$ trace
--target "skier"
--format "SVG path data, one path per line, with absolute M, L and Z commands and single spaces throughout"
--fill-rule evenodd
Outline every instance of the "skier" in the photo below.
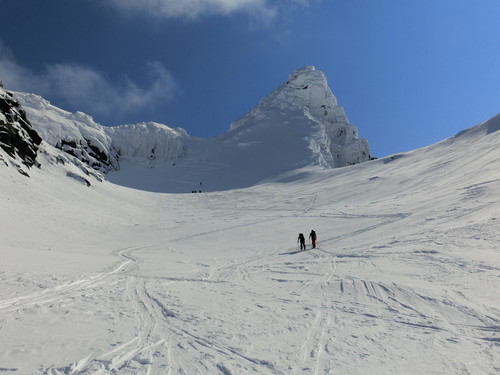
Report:
M 312 247 L 313 249 L 316 248 L 316 237 L 317 239 L 316 232 L 313 230 L 312 229 L 309 237 L 310 238 L 312 243 Z
M 301 232 L 298 237 L 298 241 L 296 242 L 300 242 L 300 250 L 306 250 L 305 238 L 303 234 Z

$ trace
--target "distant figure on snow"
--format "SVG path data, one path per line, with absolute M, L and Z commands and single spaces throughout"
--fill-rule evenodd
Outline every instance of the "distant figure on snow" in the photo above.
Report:
M 317 239 L 316 232 L 313 230 L 312 229 L 309 237 L 310 238 L 312 243 L 312 247 L 313 249 L 316 248 L 316 237 Z
M 303 234 L 301 232 L 298 237 L 298 241 L 296 242 L 300 242 L 300 250 L 306 250 L 305 238 Z

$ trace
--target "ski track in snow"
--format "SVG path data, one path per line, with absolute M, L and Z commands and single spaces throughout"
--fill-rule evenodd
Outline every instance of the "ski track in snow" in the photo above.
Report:
M 480 340 L 498 343 L 495 333 L 499 330 L 499 322 L 481 312 L 451 300 L 439 300 L 422 295 L 406 286 L 360 279 L 339 274 L 339 264 L 351 262 L 365 262 L 370 256 L 360 253 L 341 253 L 331 246 L 346 238 L 361 235 L 407 218 L 409 214 L 351 215 L 340 213 L 329 217 L 347 220 L 354 218 L 363 219 L 373 222 L 350 232 L 321 239 L 321 248 L 299 252 L 290 247 L 285 253 L 257 253 L 231 261 L 201 267 L 189 277 L 152 277 L 140 274 L 142 263 L 149 250 L 161 245 L 152 244 L 127 248 L 117 252 L 124 259 L 119 265 L 107 272 L 37 293 L 0 302 L 0 309 L 7 312 L 33 305 L 51 304 L 70 297 L 90 287 L 106 288 L 106 283 L 113 278 L 125 286 L 136 316 L 136 334 L 127 342 L 107 352 L 85 354 L 81 359 L 63 367 L 52 366 L 37 373 L 46 375 L 121 374 L 234 374 L 241 373 L 276 374 L 329 374 L 342 367 L 343 362 L 354 357 L 380 366 L 378 358 L 384 358 L 387 350 L 392 350 L 391 356 L 403 359 L 407 353 L 397 353 L 401 340 L 407 340 L 406 332 L 412 332 L 413 340 L 430 341 L 429 348 L 435 345 L 449 347 L 465 340 L 471 345 Z M 266 310 L 266 325 L 273 335 L 284 338 L 279 346 L 280 362 L 289 363 L 288 368 L 277 368 L 271 359 L 262 358 L 247 345 L 237 346 L 238 342 L 224 332 L 204 332 L 207 317 L 202 314 L 193 317 L 194 308 L 182 306 L 181 296 L 166 298 L 166 293 L 186 284 L 208 285 L 219 294 L 228 294 L 228 285 L 239 290 L 242 295 L 232 302 L 236 305 L 244 300 L 254 301 L 254 305 L 244 302 L 246 314 Z M 226 226 L 172 239 L 171 246 L 179 242 L 282 219 L 288 216 L 280 214 L 276 217 L 242 224 Z M 281 295 L 275 291 L 259 289 L 268 283 L 294 285 L 291 295 Z M 241 344 L 253 340 L 252 335 L 263 335 L 260 331 L 241 335 Z M 293 321 L 297 326 L 284 328 L 283 321 Z M 450 372 L 458 370 L 444 363 L 443 368 Z M 303 337 L 291 346 L 289 340 Z M 428 348 L 424 355 L 433 355 Z M 288 339 L 286 330 L 293 331 Z M 311 218 L 326 216 L 314 216 L 307 210 Z M 174 299 L 174 307 L 168 304 Z
M 41 365 L 35 375 L 198 374 L 326 374 L 339 373 L 362 374 L 368 369 L 381 373 L 443 374 L 492 374 L 499 370 L 498 357 L 500 313 L 493 305 L 478 304 L 467 283 L 483 283 L 499 273 L 499 268 L 476 259 L 466 259 L 448 254 L 443 248 L 455 245 L 452 235 L 445 245 L 441 234 L 432 226 L 411 228 L 395 237 L 390 235 L 393 228 L 407 228 L 406 222 L 414 219 L 415 212 L 379 212 L 368 206 L 364 212 L 349 213 L 349 208 L 322 207 L 318 194 L 282 197 L 282 204 L 272 195 L 262 194 L 263 206 L 253 205 L 255 196 L 235 193 L 237 198 L 232 201 L 219 194 L 191 197 L 199 209 L 199 218 L 187 215 L 175 221 L 184 224 L 190 220 L 202 222 L 183 232 L 167 231 L 153 243 L 124 247 L 114 252 L 121 260 L 105 271 L 35 292 L 0 301 L 0 312 L 21 318 L 28 314 L 57 314 L 56 308 L 88 310 L 104 322 L 116 320 L 114 337 L 88 348 L 70 361 L 66 358 Z M 277 249 L 259 244 L 246 243 L 242 250 L 232 248 L 267 227 L 291 226 L 299 220 L 302 228 L 324 222 L 316 250 L 298 251 L 295 246 Z M 447 227 L 446 236 L 456 230 L 472 241 L 496 241 L 495 221 L 455 228 Z M 456 216 L 442 211 L 423 219 L 424 223 L 448 223 Z M 473 204 L 461 208 L 462 216 L 474 214 L 488 205 Z M 204 243 L 221 243 L 220 248 L 202 252 Z M 0 372 L 18 374 L 19 370 L 11 366 L 0 366 Z M 352 362 L 364 364 L 357 371 Z M 295 211 L 285 207 L 301 207 Z M 330 222 L 334 230 L 326 230 Z
M 0 150 L 1 266 L 0 271 L 0 373 L 12 375 L 203 375 L 207 374 L 312 375 L 340 374 L 359 375 L 440 374 L 491 375 L 500 373 L 500 307 L 498 297 L 500 274 L 500 181 L 498 177 L 500 116 L 425 148 L 335 170 L 320 170 L 312 165 L 347 165 L 368 159 L 369 152 L 329 90 L 322 74 L 306 66 L 231 126 L 232 132 L 203 141 L 153 123 L 117 128 L 115 141 L 86 115 L 58 110 L 43 99 L 20 93 L 46 140 L 61 141 L 67 127 L 73 158 L 43 143 L 36 158 L 41 165 L 30 170 L 28 179 L 17 172 L 21 161 Z M 127 189 L 100 180 L 99 175 L 67 179 L 90 171 L 76 160 L 92 163 L 98 159 L 86 147 L 111 158 L 117 157 L 119 142 L 120 170 L 107 175 L 123 184 L 165 192 L 212 191 L 204 194 L 155 194 Z M 294 240 L 314 227 L 318 234 L 318 248 L 299 252 Z M 92 186 L 79 185 L 89 177 Z M 126 130 L 148 130 L 147 135 Z
M 108 272 L 102 273 L 88 278 L 82 279 L 66 284 L 59 285 L 51 288 L 48 288 L 38 293 L 31 294 L 16 298 L 0 301 L 0 310 L 6 312 L 23 308 L 27 306 L 47 304 L 56 302 L 61 299 L 67 298 L 79 293 L 82 290 L 97 286 L 105 282 L 107 278 L 124 270 L 131 264 L 137 260 L 129 253 L 152 246 L 153 245 L 140 246 L 128 248 L 119 251 L 118 255 L 126 259 L 115 268 Z

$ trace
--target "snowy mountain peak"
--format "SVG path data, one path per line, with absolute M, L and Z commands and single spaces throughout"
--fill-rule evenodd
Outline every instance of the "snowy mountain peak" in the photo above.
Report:
M 297 105 L 301 107 L 308 108 L 309 112 L 314 118 L 323 123 L 330 122 L 341 122 L 348 123 L 348 121 L 342 107 L 338 106 L 336 98 L 333 94 L 328 85 L 325 75 L 311 66 L 307 66 L 291 73 L 288 78 L 288 81 L 277 90 L 276 100 L 287 102 L 293 105 Z
M 303 124 L 309 121 L 311 126 L 309 134 L 305 135 L 309 140 L 309 147 L 315 155 L 315 163 L 324 167 L 340 167 L 360 163 L 370 159 L 369 145 L 365 139 L 359 139 L 357 128 L 349 122 L 342 107 L 338 105 L 335 97 L 329 87 L 324 73 L 311 66 L 307 66 L 290 73 L 288 80 L 261 100 L 258 104 L 238 120 L 231 124 L 230 130 L 234 130 L 255 125 L 264 122 L 274 126 L 281 121 L 290 124 Z M 288 121 L 295 116 L 295 122 Z
M 270 109 L 284 111 L 300 108 L 307 111 L 310 116 L 321 123 L 349 123 L 342 107 L 337 105 L 337 101 L 329 87 L 325 75 L 321 71 L 317 70 L 312 66 L 306 66 L 293 72 L 288 76 L 288 80 L 260 101 L 257 106 L 252 109 L 245 116 L 231 124 L 231 130 L 243 126 L 250 121 L 262 117 L 264 112 Z

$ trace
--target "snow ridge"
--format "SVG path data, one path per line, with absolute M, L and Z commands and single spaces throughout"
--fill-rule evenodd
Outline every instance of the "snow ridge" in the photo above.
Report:
M 75 157 L 97 171 L 104 172 L 118 168 L 118 160 L 116 152 L 112 149 L 110 137 L 104 132 L 104 127 L 94 122 L 92 117 L 81 112 L 72 113 L 53 106 L 50 102 L 35 94 L 16 92 L 15 96 L 23 106 L 34 127 L 44 140 L 49 144 Z
M 173 129 L 165 125 L 151 122 L 147 123 L 125 125 L 113 127 L 107 127 L 96 123 L 91 116 L 80 112 L 71 113 L 54 106 L 38 95 L 16 92 L 15 96 L 21 102 L 33 124 L 44 140 L 52 146 L 72 155 L 92 168 L 104 174 L 120 169 L 120 159 L 133 160 L 151 168 L 150 161 L 156 159 L 167 162 L 183 157 L 186 151 L 184 140 L 188 135 L 182 128 Z

